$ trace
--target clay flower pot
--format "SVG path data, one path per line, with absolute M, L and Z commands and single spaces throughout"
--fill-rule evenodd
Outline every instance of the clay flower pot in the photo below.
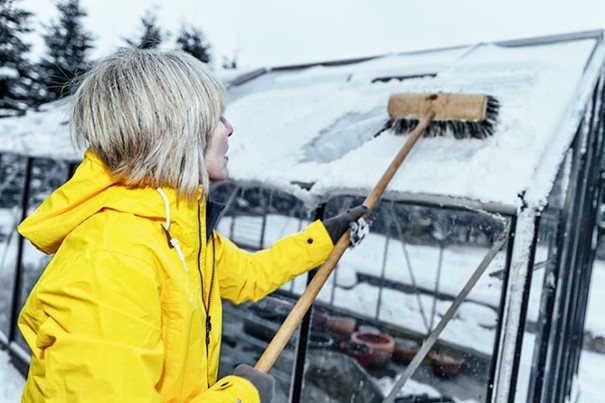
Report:
M 354 358 L 362 367 L 366 368 L 369 366 L 370 356 L 370 348 L 365 344 L 357 343 L 352 340 L 346 340 L 341 342 L 339 347 L 341 352 L 345 354 Z
M 402 364 L 409 364 L 415 356 L 418 351 L 420 347 L 420 343 L 414 340 L 401 338 L 397 338 L 395 344 L 395 349 L 392 357 L 395 362 Z
M 451 378 L 459 374 L 462 370 L 465 359 L 456 355 L 443 352 L 436 351 L 432 351 L 429 355 L 430 360 L 432 365 L 433 373 L 437 376 L 444 378 Z
M 357 320 L 351 317 L 339 316 L 329 316 L 326 323 L 326 328 L 331 335 L 340 340 L 346 340 L 350 338 L 355 329 L 357 325 Z
M 382 333 L 353 332 L 351 336 L 351 340 L 358 343 L 367 345 L 370 349 L 370 355 L 369 364 L 372 366 L 381 366 L 385 364 L 390 360 L 395 349 L 395 340 L 389 335 Z
M 333 336 L 323 332 L 311 331 L 308 342 L 310 348 L 314 348 L 329 349 L 333 348 L 335 344 L 335 340 Z

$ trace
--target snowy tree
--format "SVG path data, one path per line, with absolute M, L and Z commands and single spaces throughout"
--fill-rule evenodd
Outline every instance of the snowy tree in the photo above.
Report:
M 238 65 L 237 62 L 237 57 L 235 54 L 234 56 L 230 58 L 226 56 L 223 56 L 223 61 L 222 66 L 225 70 L 232 69 L 236 69 Z
M 15 116 L 24 114 L 26 109 L 33 103 L 31 96 L 32 87 L 31 70 L 31 65 L 26 56 L 30 49 L 30 45 L 23 42 L 20 36 L 32 31 L 28 21 L 32 13 L 19 8 L 15 4 L 20 0 L 0 0 L 0 36 L 2 40 L 0 44 L 0 117 Z
M 150 49 L 158 47 L 168 36 L 168 34 L 163 34 L 158 25 L 156 13 L 149 11 L 140 19 L 143 26 L 143 32 L 140 38 L 134 40 L 126 39 L 125 40 L 129 46 L 141 49 Z
M 209 63 L 211 59 L 211 46 L 207 41 L 202 31 L 196 28 L 183 26 L 176 41 L 181 50 L 190 54 L 204 63 Z
M 59 12 L 59 19 L 48 26 L 48 32 L 43 36 L 47 47 L 47 53 L 43 58 L 40 64 L 41 77 L 46 90 L 46 100 L 49 101 L 69 94 L 68 84 L 78 75 L 84 72 L 89 68 L 88 53 L 93 47 L 93 39 L 91 34 L 84 29 L 82 20 L 87 14 L 80 4 L 80 0 L 62 0 L 57 5 Z

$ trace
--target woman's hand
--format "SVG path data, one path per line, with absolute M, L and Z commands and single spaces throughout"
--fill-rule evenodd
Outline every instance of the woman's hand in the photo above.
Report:
M 369 209 L 363 204 L 349 209 L 345 212 L 331 218 L 322 221 L 334 244 L 335 244 L 342 235 L 350 228 L 352 224 L 356 224 L 358 227 L 358 220 L 366 214 Z M 360 238 L 356 244 L 362 239 Z

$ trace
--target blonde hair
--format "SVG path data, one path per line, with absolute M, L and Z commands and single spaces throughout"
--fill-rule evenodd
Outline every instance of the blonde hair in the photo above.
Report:
M 202 62 L 183 52 L 134 49 L 122 49 L 113 55 L 99 61 L 82 77 L 75 93 L 71 114 L 71 133 L 77 145 L 89 147 L 107 166 L 118 182 L 135 187 L 168 187 L 176 189 L 177 193 L 192 199 L 201 185 L 204 191 L 204 196 L 208 194 L 209 180 L 204 158 L 204 153 L 224 109 L 226 89 Z

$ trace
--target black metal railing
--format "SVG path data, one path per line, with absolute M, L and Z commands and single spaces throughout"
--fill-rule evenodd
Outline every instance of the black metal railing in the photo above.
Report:
M 33 248 L 17 232 L 17 225 L 42 201 L 55 189 L 71 176 L 78 162 L 72 161 L 27 156 L 11 153 L 1 153 L 0 158 L 0 234 L 0 344 L 10 351 L 14 365 L 24 373 L 29 363 L 29 350 L 17 327 L 18 314 L 28 294 L 48 261 L 47 257 Z

